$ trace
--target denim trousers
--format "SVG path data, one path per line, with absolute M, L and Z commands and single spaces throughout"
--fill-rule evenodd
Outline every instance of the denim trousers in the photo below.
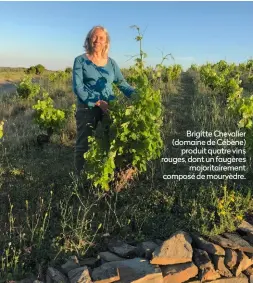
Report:
M 77 132 L 75 148 L 75 169 L 76 169 L 78 176 L 84 168 L 84 165 L 85 161 L 83 156 L 85 152 L 87 152 L 89 148 L 88 145 L 88 137 L 93 135 L 93 131 L 95 131 L 97 127 L 99 121 L 102 121 L 104 114 L 101 108 L 97 106 L 94 107 L 90 109 L 87 105 L 78 103 L 77 107 L 76 116 L 76 122 Z

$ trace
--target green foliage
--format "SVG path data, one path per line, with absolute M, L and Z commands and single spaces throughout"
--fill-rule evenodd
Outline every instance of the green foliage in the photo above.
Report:
M 99 186 L 105 190 L 109 190 L 111 182 L 114 180 L 116 168 L 120 175 L 124 177 L 126 182 L 134 176 L 138 172 L 145 172 L 147 168 L 147 162 L 159 157 L 163 146 L 163 142 L 161 138 L 162 116 L 162 108 L 160 90 L 155 91 L 152 86 L 144 70 L 144 65 L 142 59 L 143 53 L 140 48 L 140 58 L 136 58 L 136 65 L 132 69 L 130 79 L 134 85 L 136 90 L 132 97 L 131 101 L 121 102 L 119 93 L 117 100 L 109 103 L 110 115 L 109 113 L 110 132 L 108 144 L 105 142 L 105 138 L 89 137 L 89 151 L 84 154 L 86 161 L 86 170 L 87 178 L 92 180 L 95 187 Z M 141 38 L 135 39 L 141 43 Z
M 214 90 L 219 94 L 223 96 L 223 101 L 226 101 L 227 106 L 229 110 L 233 112 L 238 118 L 238 122 L 237 124 L 240 129 L 245 129 L 246 133 L 246 147 L 248 151 L 253 151 L 253 143 L 252 139 L 253 129 L 253 121 L 252 123 L 253 115 L 253 95 L 249 96 L 243 96 L 243 89 L 240 85 L 242 81 L 239 79 L 240 72 L 235 71 L 236 69 L 235 63 L 230 65 L 224 61 L 221 61 L 216 64 L 212 65 L 208 64 L 200 68 L 200 75 L 203 82 Z M 240 69 L 245 68 L 251 70 L 252 64 L 251 60 L 249 60 L 246 65 L 240 65 Z
M 166 76 L 169 82 L 170 81 L 177 81 L 179 79 L 182 72 L 182 68 L 181 65 L 177 64 L 170 66 L 165 70 Z
M 45 70 L 45 67 L 43 65 L 39 64 L 35 66 L 36 72 L 37 75 L 41 75 Z
M 36 68 L 33 66 L 32 66 L 26 70 L 25 71 L 26 74 L 36 74 Z
M 246 65 L 246 69 L 250 71 L 253 69 L 253 60 L 251 59 L 247 61 Z
M 73 71 L 70 72 L 59 71 L 52 73 L 48 76 L 49 80 L 49 81 L 54 82 L 59 82 L 68 80 L 71 76 L 71 72 Z
M 39 75 L 43 74 L 44 70 L 45 72 L 45 67 L 43 65 L 39 64 L 38 65 L 29 67 L 29 68 L 24 71 L 26 74 L 34 74 Z
M 198 188 L 198 193 L 193 197 L 183 198 L 183 205 L 187 212 L 186 218 L 189 219 L 189 229 L 197 231 L 203 235 L 212 236 L 210 235 L 215 235 L 230 231 L 234 231 L 244 217 L 249 207 L 252 203 L 250 188 L 245 195 L 237 189 L 230 189 L 227 185 L 223 185 L 220 189 L 209 187 L 202 187 Z
M 191 69 L 194 71 L 198 71 L 199 69 L 198 65 L 197 64 L 193 64 L 190 66 L 190 70 Z
M 204 84 L 209 87 L 217 93 L 222 96 L 224 96 L 224 99 L 227 99 L 230 94 L 230 88 L 229 84 L 231 83 L 231 80 L 236 80 L 239 82 L 240 73 L 237 69 L 235 64 L 229 64 L 223 60 L 222 60 L 217 63 L 212 65 L 213 64 L 207 64 L 200 67 L 200 77 Z
M 241 86 L 240 73 L 239 69 L 245 69 L 251 71 L 253 64 L 253 60 L 248 60 L 246 65 L 244 64 L 240 64 L 238 69 L 235 64 L 229 64 L 222 60 L 214 65 L 208 64 L 200 67 L 200 74 L 201 78 L 204 83 L 223 97 L 223 101 L 226 101 L 227 106 L 229 110 L 233 112 L 238 118 L 238 122 L 237 124 L 240 129 L 246 129 L 246 146 L 247 150 L 252 151 L 253 149 L 253 143 L 252 139 L 253 129 L 253 95 L 247 96 L 243 96 L 243 89 Z
M 22 81 L 21 81 L 17 87 L 17 92 L 20 97 L 24 99 L 32 99 L 38 95 L 40 91 L 40 85 L 38 84 L 32 83 L 32 78 L 28 76 L 25 76 Z
M 223 76 L 219 76 L 214 69 L 209 65 L 205 65 L 207 66 L 201 66 L 200 71 L 200 77 L 203 82 L 209 87 L 213 90 L 218 90 L 222 91 L 221 88 L 225 81 L 225 79 Z
M 240 72 L 244 72 L 246 69 L 246 64 L 245 63 L 241 63 L 238 65 L 238 69 Z
M 64 111 L 59 109 L 55 109 L 53 104 L 54 104 L 52 99 L 47 92 L 43 92 L 43 100 L 38 100 L 36 104 L 32 108 L 36 110 L 35 115 L 35 121 L 42 129 L 46 130 L 50 129 L 54 131 L 56 131 L 62 128 L 66 119 L 66 116 Z
M 72 68 L 71 67 L 67 67 L 65 70 L 65 73 L 71 74 L 72 72 Z

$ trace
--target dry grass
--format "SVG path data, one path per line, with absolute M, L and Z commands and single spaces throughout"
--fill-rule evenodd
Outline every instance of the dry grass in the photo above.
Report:
M 17 83 L 26 75 L 24 71 L 19 71 L 21 70 L 15 71 L 10 70 L 8 71 L 1 71 L 0 69 L 0 84 L 1 84 L 6 82 Z M 42 76 L 50 74 L 51 73 L 55 71 L 45 70 Z M 34 78 L 40 78 L 41 76 L 39 75 L 33 75 Z

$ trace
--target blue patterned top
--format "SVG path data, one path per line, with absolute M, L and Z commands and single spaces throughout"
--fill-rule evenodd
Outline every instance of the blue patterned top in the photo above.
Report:
M 96 65 L 90 60 L 88 58 L 85 53 L 75 58 L 74 62 L 73 71 L 73 90 L 77 97 L 79 103 L 87 104 L 90 108 L 94 107 L 95 103 L 99 100 L 110 101 L 116 98 L 115 97 L 112 86 L 112 83 L 116 83 L 119 89 L 128 97 L 135 91 L 126 81 L 123 76 L 118 65 L 113 59 L 109 57 L 106 65 L 102 67 Z

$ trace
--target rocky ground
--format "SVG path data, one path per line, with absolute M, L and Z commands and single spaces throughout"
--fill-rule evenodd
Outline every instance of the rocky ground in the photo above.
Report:
M 193 233 L 190 234 L 182 231 L 175 232 L 171 237 L 164 241 L 158 240 L 139 243 L 127 243 L 114 239 L 106 238 L 107 251 L 98 253 L 97 258 L 93 258 L 79 259 L 75 256 L 70 257 L 68 261 L 60 267 L 49 267 L 42 280 L 47 283 L 108 283 L 112 282 L 125 283 L 181 283 L 185 282 L 198 283 L 202 282 L 225 283 L 253 283 L 253 225 L 245 221 L 243 221 L 235 233 L 226 233 L 208 238 L 204 238 Z M 36 278 L 31 278 L 20 281 L 20 283 L 40 283 Z

